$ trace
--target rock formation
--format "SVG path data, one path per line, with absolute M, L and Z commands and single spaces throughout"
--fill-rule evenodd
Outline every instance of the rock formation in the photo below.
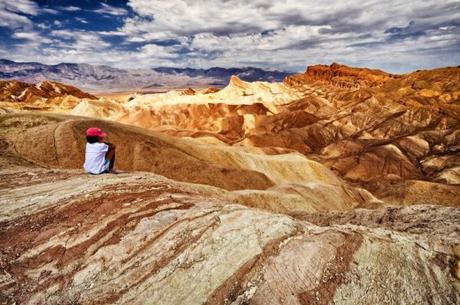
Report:
M 14 111 L 30 110 L 60 112 L 67 112 L 76 107 L 82 100 L 91 99 L 97 99 L 97 97 L 71 86 L 55 82 L 47 81 L 43 81 L 35 84 L 31 84 L 17 81 L 0 81 L 0 112 L 8 113 Z
M 310 66 L 305 73 L 286 78 L 285 83 L 247 83 L 233 76 L 227 87 L 215 93 L 196 92 L 192 95 L 185 95 L 178 92 L 138 96 L 128 102 L 112 106 L 104 100 L 82 102 L 72 110 L 73 114 L 104 118 L 155 130 L 175 136 L 190 136 L 194 137 L 213 136 L 225 143 L 259 147 L 269 154 L 276 154 L 296 151 L 324 164 L 349 181 L 361 185 L 382 198 L 401 203 L 433 203 L 450 205 L 453 201 L 458 204 L 457 195 L 460 181 L 459 137 L 460 115 L 459 96 L 460 68 L 446 68 L 416 72 L 398 76 L 375 70 L 348 67 L 336 64 L 329 66 Z M 419 188 L 445 189 L 448 184 L 446 197 L 437 197 L 417 195 L 417 199 L 409 193 L 419 193 Z
M 302 134 L 302 139 L 310 151 L 309 156 L 336 170 L 345 179 L 359 183 L 381 198 L 400 203 L 441 203 L 450 204 L 459 202 L 455 195 L 458 190 L 460 161 L 458 158 L 460 121 L 459 116 L 460 68 L 443 68 L 429 71 L 420 71 L 398 77 L 390 77 L 377 86 L 362 86 L 358 89 L 344 89 L 335 87 L 333 82 L 328 82 L 329 74 L 323 79 L 317 74 L 318 82 L 308 77 L 297 79 L 296 88 L 304 88 L 306 95 L 302 100 L 290 104 L 287 109 L 301 109 L 319 116 L 321 120 L 300 129 L 283 129 L 283 136 L 291 139 L 290 134 L 297 135 Z M 447 194 L 444 198 L 428 195 L 433 194 Z M 357 69 L 356 74 L 361 75 L 365 70 Z M 332 71 L 338 69 L 331 66 Z
M 240 140 L 246 134 L 247 130 L 254 128 L 255 116 L 276 113 L 279 106 L 287 101 L 301 97 L 295 91 L 291 90 L 281 83 L 271 83 L 263 82 L 247 83 L 233 76 L 228 86 L 216 92 L 211 92 L 207 90 L 203 92 L 179 91 L 171 91 L 167 93 L 138 95 L 133 99 L 121 105 L 118 103 L 114 104 L 103 99 L 95 101 L 87 100 L 77 105 L 70 113 L 76 115 L 80 115 L 108 119 L 145 128 L 160 130 L 175 135 L 214 135 L 220 139 L 229 143 Z
M 356 221 L 360 226 L 349 224 L 327 226 L 333 217 L 309 218 L 305 213 L 293 217 L 250 208 L 202 195 L 194 189 L 195 185 L 181 184 L 157 175 L 145 173 L 130 173 L 93 177 L 74 170 L 52 170 L 19 167 L 1 171 L 0 214 L 0 288 L 0 302 L 8 304 L 232 304 L 437 304 L 456 304 L 460 303 L 458 210 L 432 206 L 395 211 L 390 209 L 376 210 L 371 215 L 392 215 L 391 222 L 384 220 L 384 225 L 378 220 Z M 412 214 L 411 220 L 428 214 L 434 216 L 424 220 L 421 230 L 405 225 L 403 215 Z M 312 219 L 321 224 L 317 226 L 301 219 Z M 364 213 L 357 212 L 361 220 Z
M 292 86 L 301 85 L 305 83 L 312 83 L 329 84 L 336 87 L 347 88 L 372 87 L 377 87 L 382 85 L 387 81 L 391 79 L 399 78 L 399 76 L 387 73 L 383 71 L 364 68 L 354 68 L 334 63 L 329 66 L 325 65 L 319 65 L 309 66 L 304 74 L 299 74 L 288 76 L 285 80 L 286 83 Z
M 38 100 L 50 99 L 51 98 L 67 96 L 72 96 L 78 98 L 98 99 L 96 97 L 88 93 L 86 93 L 74 87 L 56 82 L 46 81 L 40 82 L 36 84 L 30 84 L 14 80 L 12 81 L 0 81 L 0 101 L 5 102 L 19 102 L 32 103 Z
M 8 114 L 0 117 L 0 152 L 49 168 L 81 168 L 83 163 L 85 139 L 84 132 L 89 126 L 99 126 L 109 134 L 109 140 L 117 146 L 117 169 L 131 171 L 149 171 L 179 181 L 202 184 L 201 189 L 206 194 L 248 205 L 281 212 L 300 211 L 342 210 L 358 207 L 374 207 L 381 203 L 365 190 L 353 187 L 337 178 L 328 168 L 297 153 L 270 156 L 255 148 L 232 147 L 216 141 L 207 141 L 203 139 L 184 139 L 171 137 L 137 128 L 115 123 L 58 115 Z
M 248 83 L 234 77 L 225 89 L 211 91 L 190 89 L 152 95 L 129 94 L 118 99 L 53 95 L 59 86 L 52 83 L 34 87 L 27 92 L 41 90 L 49 95 L 24 94 L 29 100 L 0 103 L 0 304 L 242 304 L 305 305 L 429 304 L 450 305 L 460 303 L 460 228 L 459 91 L 460 77 L 458 68 L 448 68 L 396 76 L 377 71 L 332 65 L 308 69 L 305 75 L 294 76 L 281 83 Z M 86 129 L 95 125 L 108 133 L 108 140 L 116 145 L 116 167 L 122 173 L 93 176 L 82 171 Z M 43 110 L 76 114 L 80 116 L 32 111 L 21 113 L 24 109 Z

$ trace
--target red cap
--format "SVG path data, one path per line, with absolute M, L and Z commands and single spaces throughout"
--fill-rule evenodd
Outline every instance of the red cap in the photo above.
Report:
M 92 127 L 90 128 L 88 128 L 86 132 L 86 136 L 94 136 L 103 137 L 107 136 L 107 134 L 103 132 L 100 128 Z

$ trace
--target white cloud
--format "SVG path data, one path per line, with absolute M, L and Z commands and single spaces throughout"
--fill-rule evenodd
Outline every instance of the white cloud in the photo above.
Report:
M 174 47 L 169 47 L 161 46 L 153 44 L 147 44 L 140 48 L 139 53 L 139 57 L 142 58 L 167 58 L 171 59 L 173 58 L 177 58 L 178 56 L 176 53 L 177 49 Z
M 88 21 L 86 19 L 78 17 L 75 18 L 75 19 L 80 22 L 86 24 L 88 24 Z
M 103 14 L 118 16 L 123 16 L 128 14 L 127 10 L 123 8 L 111 6 L 107 4 L 103 3 L 101 3 L 101 8 L 93 11 L 95 12 Z
M 37 15 L 39 11 L 39 7 L 38 6 L 35 2 L 27 0 L 17 0 L 11 1 L 4 0 L 0 1 L 0 6 L 3 10 L 5 9 L 11 12 L 20 13 L 30 15 Z
M 69 50 L 73 50 L 81 52 L 96 52 L 101 51 L 105 48 L 109 47 L 110 45 L 108 42 L 104 41 L 99 33 L 95 32 L 79 31 L 74 31 L 68 30 L 62 29 L 64 30 L 54 30 L 50 32 L 50 36 L 56 39 L 63 39 L 67 41 L 62 43 L 61 42 L 61 46 Z
M 0 10 L 0 26 L 2 27 L 6 27 L 14 30 L 14 29 L 26 27 L 31 27 L 32 23 L 27 17 L 13 13 L 8 11 Z
M 14 1 L 0 0 L 0 26 L 9 28 L 14 30 L 20 28 L 32 28 L 32 23 L 26 15 L 34 15 L 38 14 L 39 9 L 37 4 L 31 1 L 27 0 L 16 0 Z
M 73 6 L 66 6 L 64 7 L 59 7 L 60 10 L 62 10 L 70 12 L 75 12 L 83 10 L 79 7 Z
M 51 43 L 53 41 L 52 40 L 43 36 L 38 33 L 34 32 L 17 32 L 12 36 L 15 38 L 28 40 L 35 44 L 47 43 Z
M 59 11 L 54 9 L 46 8 L 41 8 L 40 11 L 42 13 L 46 13 L 55 15 L 59 14 Z
M 59 12 L 55 10 L 47 8 L 40 8 L 35 2 L 28 0 L 16 0 L 12 1 L 4 0 L 0 0 L 0 26 L 9 28 L 13 30 L 22 29 L 30 29 L 34 26 L 28 16 L 35 16 L 41 13 L 55 14 Z

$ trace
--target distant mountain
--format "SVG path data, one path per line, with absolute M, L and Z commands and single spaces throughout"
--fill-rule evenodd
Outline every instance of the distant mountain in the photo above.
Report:
M 283 80 L 287 76 L 291 74 L 286 72 L 274 70 L 266 70 L 254 67 L 238 68 L 227 68 L 215 67 L 208 69 L 179 68 L 160 67 L 158 68 L 153 68 L 154 71 L 161 73 L 173 75 L 186 75 L 192 77 L 208 77 L 222 80 L 223 82 L 219 85 L 227 85 L 232 75 L 236 76 L 242 80 L 251 82 L 256 81 L 261 81 L 278 82 Z
M 55 65 L 49 65 L 33 62 L 16 62 L 0 58 L 0 80 L 16 80 L 33 83 L 48 80 L 61 82 L 87 90 L 99 91 L 132 90 L 164 90 L 172 88 L 197 87 L 205 87 L 212 86 L 221 87 L 227 84 L 231 76 L 235 75 L 246 81 L 281 81 L 290 73 L 278 71 L 270 71 L 252 67 L 244 68 L 221 68 L 217 67 L 209 69 L 177 68 L 164 67 L 149 69 L 120 69 L 102 65 L 79 64 L 73 63 L 62 63 Z

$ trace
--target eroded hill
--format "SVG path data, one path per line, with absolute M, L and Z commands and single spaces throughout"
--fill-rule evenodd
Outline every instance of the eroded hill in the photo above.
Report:
M 91 126 L 99 126 L 109 134 L 109 141 L 117 145 L 117 169 L 129 171 L 149 171 L 179 181 L 199 184 L 204 193 L 251 206 L 282 212 L 295 211 L 313 211 L 337 209 L 351 209 L 357 207 L 374 207 L 381 203 L 368 192 L 363 189 L 351 186 L 334 175 L 328 168 L 297 153 L 281 155 L 268 155 L 256 148 L 233 147 L 212 139 L 186 139 L 167 136 L 156 132 L 117 123 L 71 116 L 29 113 L 31 114 L 9 114 L 0 116 L 0 152 L 14 158 L 18 158 L 46 168 L 82 168 L 85 143 L 85 130 Z
M 98 99 L 94 95 L 84 92 L 75 87 L 56 82 L 48 81 L 44 81 L 33 84 L 13 80 L 9 81 L 4 81 L 0 80 L 0 111 L 17 110 L 29 110 L 54 111 L 58 112 L 67 111 L 73 108 L 77 105 L 84 99 Z
M 138 96 L 124 102 L 102 100 L 82 102 L 72 110 L 73 114 L 104 118 L 155 130 L 176 136 L 190 136 L 194 137 L 213 136 L 227 144 L 260 148 L 269 154 L 281 154 L 296 151 L 324 164 L 348 181 L 366 188 L 381 198 L 393 203 L 428 203 L 447 204 L 460 202 L 455 198 L 460 182 L 460 161 L 459 156 L 460 130 L 460 68 L 444 68 L 426 71 L 419 71 L 405 75 L 393 75 L 377 70 L 354 68 L 334 64 L 330 66 L 310 66 L 305 73 L 288 77 L 283 83 L 244 82 L 234 77 L 226 88 L 217 92 L 193 92 L 186 94 L 179 92 Z M 430 196 L 433 192 L 440 196 Z
M 324 164 L 341 158 L 348 146 L 339 147 L 337 159 L 327 156 L 330 144 L 316 147 L 311 143 L 327 143 L 330 133 L 328 126 L 342 127 L 340 118 L 328 124 L 326 101 L 312 85 L 292 88 L 285 84 L 247 84 L 234 79 L 232 87 L 214 93 L 180 92 L 169 94 L 195 103 L 183 104 L 180 100 L 165 102 L 163 94 L 151 100 L 146 96 L 131 100 L 138 106 L 129 109 L 145 114 L 145 122 L 158 116 L 160 132 L 93 118 L 32 112 L 0 114 L 0 303 L 11 304 L 252 304 L 338 304 L 342 305 L 391 304 L 456 304 L 460 302 L 460 262 L 459 187 L 445 181 L 433 182 L 386 176 L 378 181 L 384 187 L 386 202 L 382 202 L 342 173 L 344 180 Z M 125 172 L 95 176 L 85 174 L 82 169 L 86 129 L 91 126 L 101 127 L 117 147 L 116 168 Z M 131 101 L 112 102 L 91 100 L 99 117 L 107 118 L 124 112 Z M 348 137 L 355 146 L 364 140 L 377 141 L 372 129 L 366 129 L 363 137 Z M 245 127 L 233 134 L 212 130 L 211 125 L 231 130 L 242 121 Z M 455 146 L 445 142 L 450 151 L 443 155 L 456 167 Z M 428 200 L 441 205 L 389 206 L 388 202 L 417 204 Z M 347 122 L 349 131 L 370 122 L 358 119 Z M 201 94 L 222 104 L 199 104 Z M 380 175 L 385 172 L 370 161 L 368 169 Z M 433 137 L 443 128 L 433 124 L 428 129 Z M 296 142 L 309 127 L 309 142 Z M 312 100 L 318 101 L 317 111 L 308 111 Z M 181 119 L 172 120 L 178 108 Z M 172 137 L 167 133 L 196 137 Z M 223 103 L 230 96 L 234 102 Z M 363 152 L 352 150 L 358 157 Z M 218 125 L 215 118 L 224 118 Z M 178 129 L 177 122 L 185 123 Z

